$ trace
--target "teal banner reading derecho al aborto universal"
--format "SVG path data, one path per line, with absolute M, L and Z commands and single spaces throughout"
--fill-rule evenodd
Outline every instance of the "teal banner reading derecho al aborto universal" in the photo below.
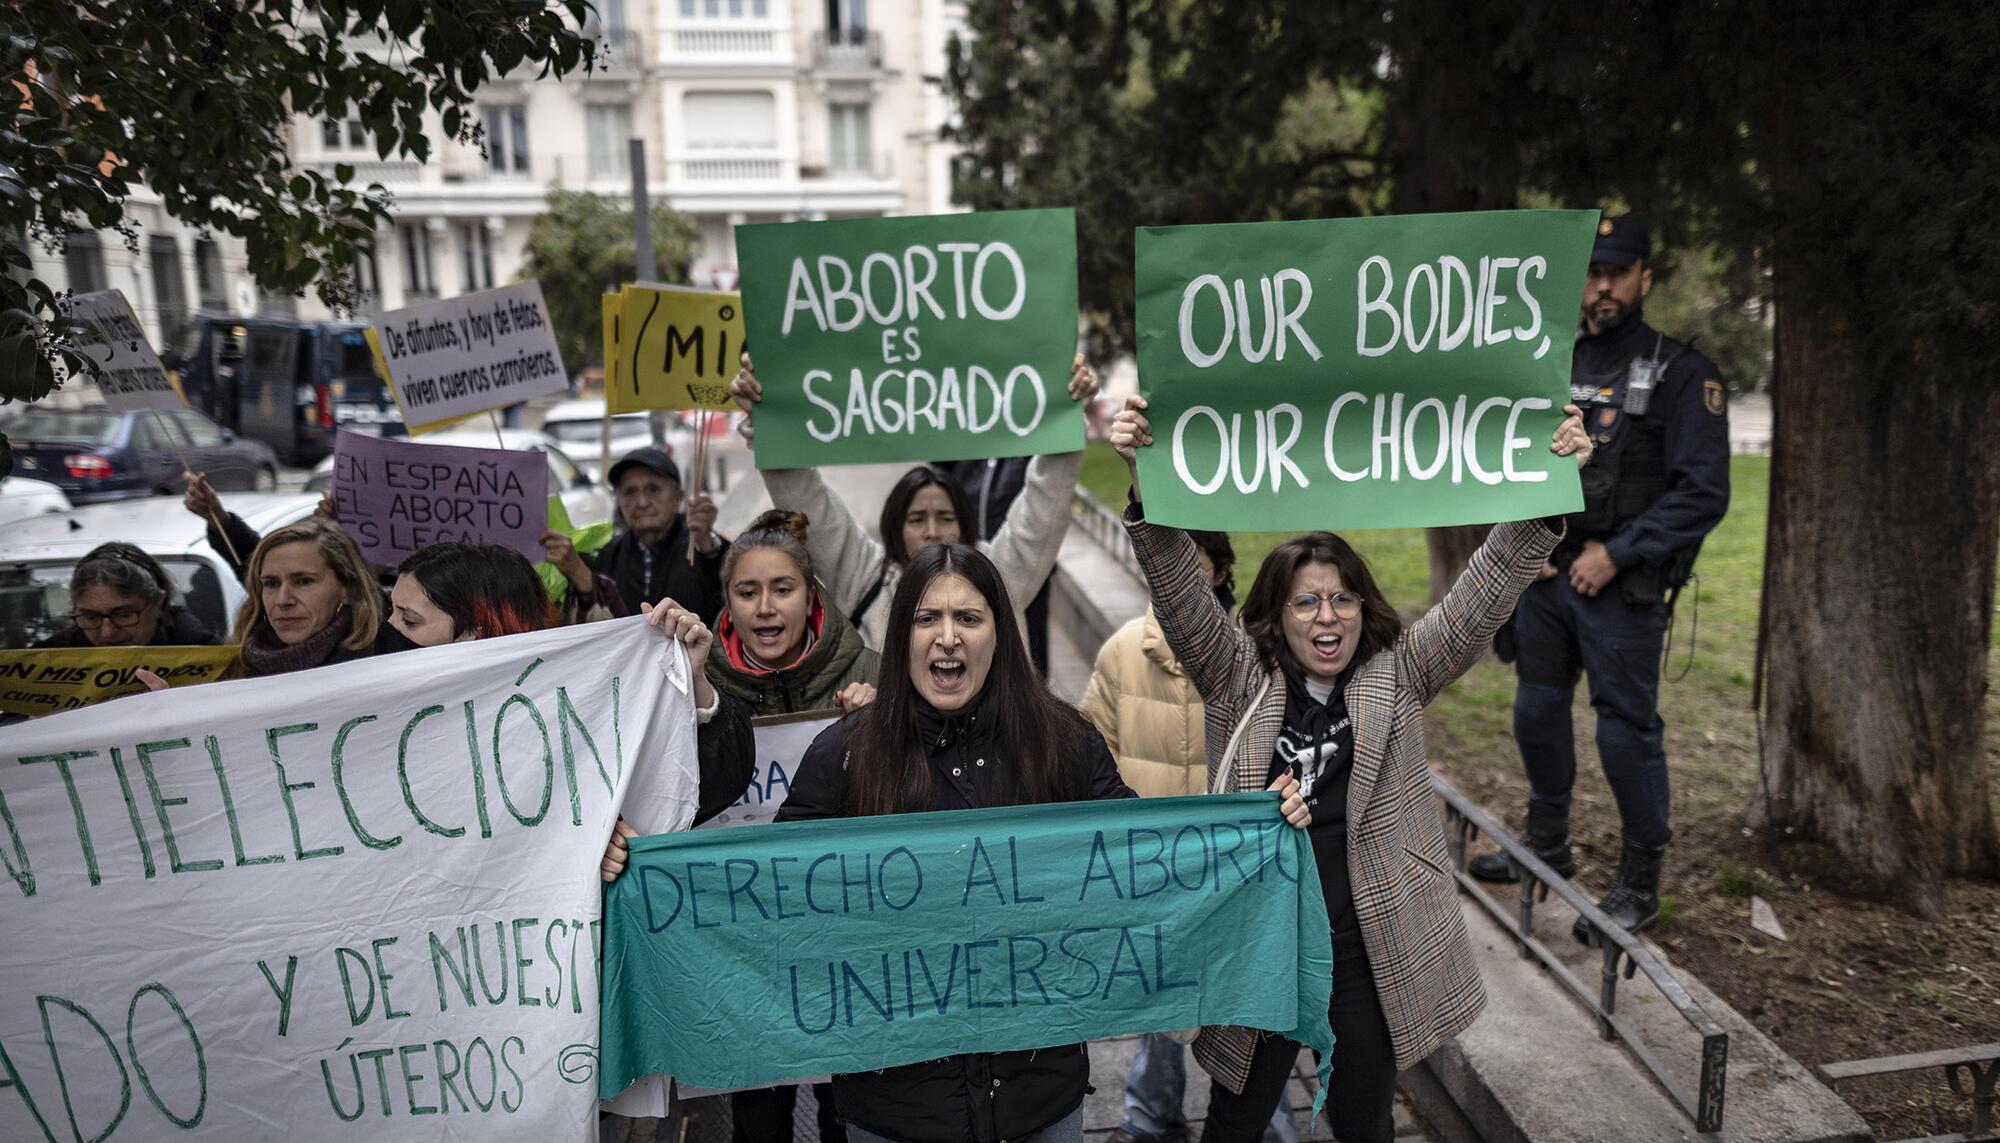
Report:
M 1279 819 L 1272 794 L 1087 802 L 753 826 L 636 839 L 628 872 L 607 892 L 600 1095 L 610 1099 L 640 1074 L 663 1073 L 710 1088 L 740 1087 L 819 1074 L 864 1072 L 966 1052 L 1033 1049 L 1132 1033 L 1231 1023 L 1279 1032 L 1320 1051 L 1322 1088 L 1331 1062 L 1331 951 L 1323 900 L 1306 834 Z
M 791 468 L 828 464 L 993 458 L 1081 450 L 1084 423 L 1067 390 L 1078 329 L 1074 212 L 1064 209 L 748 225 L 736 227 L 747 342 L 764 395 L 756 418 L 758 467 Z
M 1155 443 L 1138 454 L 1148 518 L 1185 527 L 1248 530 L 1440 526 L 1561 514 L 1582 507 L 1575 462 L 1547 448 L 1567 399 L 1573 339 L 1597 213 L 1593 211 L 1518 211 L 1140 229 L 1136 235 L 1138 363 Z

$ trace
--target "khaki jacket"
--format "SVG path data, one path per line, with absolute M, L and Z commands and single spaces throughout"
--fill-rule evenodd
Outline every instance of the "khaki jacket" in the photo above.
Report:
M 1349 867 L 1354 907 L 1390 1036 L 1396 1069 L 1407 1069 L 1468 1027 L 1484 1008 L 1485 998 L 1460 910 L 1441 819 L 1430 785 L 1422 709 L 1477 661 L 1561 537 L 1536 520 L 1497 524 L 1445 599 L 1405 629 L 1394 645 L 1355 667 L 1343 692 L 1354 728 L 1355 753 L 1348 799 Z M 1207 741 L 1212 791 L 1263 790 L 1284 716 L 1285 684 L 1281 675 L 1263 666 L 1253 640 L 1227 617 L 1201 573 L 1195 543 L 1179 529 L 1147 524 L 1133 505 L 1124 517 L 1166 638 L 1208 704 Z M 1257 1034 L 1248 1028 L 1205 1027 L 1193 1046 L 1197 1061 L 1234 1092 L 1245 1082 Z
M 1173 654 L 1151 606 L 1144 614 L 1131 620 L 1105 642 L 1097 655 L 1094 672 L 1079 709 L 1101 732 L 1127 783 L 1143 797 L 1194 795 L 1208 792 L 1208 770 L 1204 737 L 1204 706 L 1199 693 Z

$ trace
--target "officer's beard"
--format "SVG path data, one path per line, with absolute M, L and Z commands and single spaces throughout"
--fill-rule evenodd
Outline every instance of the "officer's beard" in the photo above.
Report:
M 1639 307 L 1626 305 L 1614 297 L 1605 295 L 1582 311 L 1584 330 L 1594 335 L 1610 334 L 1627 322 L 1637 317 Z M 1601 302 L 1608 302 L 1612 304 L 1609 310 L 1599 312 L 1596 307 Z

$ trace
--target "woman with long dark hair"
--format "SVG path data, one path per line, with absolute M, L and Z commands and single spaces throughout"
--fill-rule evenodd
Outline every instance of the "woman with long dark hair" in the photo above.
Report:
M 886 498 L 875 536 L 854 518 L 815 468 L 765 469 L 762 475 L 774 506 L 803 513 L 812 519 L 811 551 L 832 601 L 862 633 L 865 644 L 886 653 L 886 604 L 911 558 L 927 544 L 972 541 L 991 558 L 1012 599 L 1023 608 L 1051 574 L 1069 519 L 1069 506 L 1084 455 L 1080 452 L 1038 456 L 1030 463 L 1024 487 L 991 542 L 977 539 L 970 501 L 958 480 L 932 465 L 918 465 L 905 472 Z M 753 415 L 763 393 L 746 358 L 730 389 L 745 412 Z M 1073 399 L 1088 404 L 1098 389 L 1097 376 L 1078 354 L 1067 389 Z M 755 448 L 750 419 L 740 429 Z
M 1032 668 L 1010 594 L 992 560 L 968 545 L 935 543 L 913 554 L 888 605 L 882 669 L 875 702 L 826 729 L 809 747 L 777 820 L 788 821 L 1131 797 L 1098 731 L 1048 690 Z M 944 1143 L 989 1137 L 1050 1143 L 1081 1140 L 1081 1106 L 1090 1072 L 1083 1044 L 961 1056 L 833 1078 L 835 1098 L 853 1143 Z
M 1485 999 L 1457 902 L 1442 826 L 1430 792 L 1422 708 L 1476 661 L 1561 538 L 1561 518 L 1498 523 L 1447 597 L 1406 628 L 1354 548 L 1332 532 L 1309 532 L 1278 545 L 1266 558 L 1245 598 L 1238 627 L 1216 599 L 1188 532 L 1144 521 L 1135 450 L 1153 444 L 1144 398 L 1131 397 L 1115 420 L 1109 438 L 1131 469 L 1131 500 L 1124 515 L 1164 636 L 1207 704 L 1206 739 L 1211 792 L 1261 789 L 1274 776 L 1293 776 L 1304 802 L 1286 801 L 1287 821 L 1309 830 L 1332 933 L 1334 960 L 1330 1020 L 1337 1044 L 1325 1110 L 1341 1143 L 1391 1143 L 1394 1077 L 1469 1026 Z M 1195 1041 L 1194 1054 L 1213 1079 L 1204 1143 L 1250 1143 L 1263 1134 L 1301 1048 L 1282 1036 L 1241 1027 L 1209 1027 Z M 1549 447 L 1587 462 L 1592 446 L 1572 405 Z

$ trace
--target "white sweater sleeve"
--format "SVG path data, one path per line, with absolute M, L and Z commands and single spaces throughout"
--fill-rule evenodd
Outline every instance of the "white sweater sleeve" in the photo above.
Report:
M 1036 456 L 1028 468 L 1022 492 L 1012 505 L 1004 524 L 986 548 L 1017 608 L 1025 607 L 1053 571 L 1070 519 L 1070 506 L 1084 454 L 1077 452 Z
M 808 549 L 822 586 L 842 612 L 850 614 L 861 596 L 877 581 L 886 554 L 882 544 L 857 521 L 815 469 L 765 470 L 762 476 L 774 507 L 804 513 L 808 518 Z

